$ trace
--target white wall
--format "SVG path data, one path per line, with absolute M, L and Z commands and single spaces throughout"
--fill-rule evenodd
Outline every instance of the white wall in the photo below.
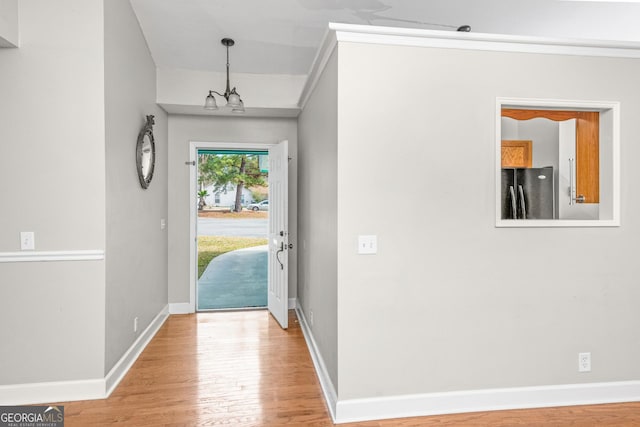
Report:
M 298 295 L 306 318 L 310 323 L 311 329 L 334 387 L 338 386 L 338 358 L 337 271 L 338 262 L 337 241 L 338 230 L 337 217 L 338 213 L 337 195 L 340 190 L 338 186 L 338 134 L 339 116 L 336 107 L 338 103 L 338 54 L 334 52 L 299 118 L 299 152 L 300 156 L 298 204 L 299 210 L 299 247 Z M 313 312 L 313 322 L 309 321 Z
M 189 303 L 190 288 L 189 275 L 191 266 L 189 260 L 190 243 L 189 234 L 190 230 L 189 167 L 185 163 L 190 158 L 189 141 L 209 142 L 252 143 L 276 143 L 281 140 L 288 140 L 291 160 L 289 164 L 289 218 L 290 242 L 294 243 L 294 248 L 289 253 L 289 298 L 296 298 L 296 282 L 297 272 L 296 261 L 298 244 L 295 230 L 297 230 L 297 127 L 295 119 L 280 119 L 237 117 L 218 117 L 169 115 L 169 156 L 168 217 L 169 257 L 168 271 L 169 277 L 169 303 Z
M 0 0 L 0 47 L 17 47 L 19 42 L 18 7 L 18 0 Z
M 21 45 L 19 49 L 0 49 L 0 198 L 2 205 L 0 216 L 0 253 L 19 251 L 19 231 L 35 231 L 36 251 L 104 250 L 105 244 L 105 164 L 103 10 L 103 0 L 67 0 L 60 2 L 45 0 L 20 0 L 19 7 Z M 68 261 L 56 262 L 0 263 L 0 385 L 96 378 L 104 377 L 104 261 Z
M 160 228 L 161 219 L 167 219 L 167 192 L 168 178 L 167 114 L 156 105 L 156 69 L 135 16 L 128 0 L 109 0 L 105 2 L 105 47 L 106 157 L 106 351 L 105 374 L 108 372 L 167 303 L 167 231 Z M 137 175 L 135 153 L 138 134 L 146 122 L 145 115 L 155 115 L 154 132 L 156 159 L 153 178 L 148 189 L 141 189 Z M 133 326 L 135 317 L 139 318 L 138 331 L 134 332 Z
M 338 220 L 338 358 L 340 399 L 510 387 L 634 380 L 640 379 L 640 347 L 636 331 L 640 316 L 634 301 L 640 300 L 636 248 L 640 234 L 639 201 L 630 191 L 634 182 L 640 181 L 640 169 L 633 167 L 640 150 L 634 139 L 640 132 L 640 87 L 635 83 L 640 69 L 639 60 L 356 44 L 339 44 Z M 495 227 L 495 97 L 621 101 L 622 109 L 622 226 L 617 228 L 567 229 L 503 229 Z M 378 254 L 370 257 L 355 254 L 358 234 L 377 234 Z M 393 88 L 398 93 L 411 93 L 400 107 L 380 102 L 380 94 L 371 88 Z M 398 200 L 413 199 L 404 209 L 381 209 L 371 203 L 388 195 Z M 591 351 L 593 362 L 592 373 L 577 373 L 577 353 Z M 391 177 L 400 177 L 410 184 L 419 182 L 423 197 L 415 202 L 414 185 L 401 186 Z

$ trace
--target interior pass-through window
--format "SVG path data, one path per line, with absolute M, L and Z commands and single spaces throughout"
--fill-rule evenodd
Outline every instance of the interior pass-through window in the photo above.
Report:
M 497 99 L 496 170 L 496 225 L 500 227 L 614 226 L 619 225 L 619 107 L 617 103 L 576 101 L 509 99 Z

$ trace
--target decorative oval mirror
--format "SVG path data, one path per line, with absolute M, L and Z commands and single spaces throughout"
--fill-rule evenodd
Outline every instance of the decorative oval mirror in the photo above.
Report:
M 155 143 L 153 134 L 154 116 L 149 114 L 146 118 L 146 122 L 138 136 L 136 150 L 136 159 L 138 176 L 142 188 L 147 189 L 152 179 L 155 165 Z

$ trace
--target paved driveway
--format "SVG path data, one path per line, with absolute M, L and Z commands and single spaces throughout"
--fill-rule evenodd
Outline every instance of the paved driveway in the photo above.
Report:
M 267 238 L 268 234 L 268 219 L 229 219 L 207 218 L 198 218 L 197 227 L 197 235 L 202 236 L 225 236 L 248 237 L 258 237 Z

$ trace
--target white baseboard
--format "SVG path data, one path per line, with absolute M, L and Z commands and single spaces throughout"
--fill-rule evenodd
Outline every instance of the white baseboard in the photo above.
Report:
M 485 411 L 599 404 L 622 402 L 640 401 L 640 380 L 620 382 L 577 384 L 480 390 L 453 392 L 407 395 L 337 401 L 335 424 L 362 421 L 409 417 Z
M 356 399 L 338 400 L 336 392 L 299 302 L 297 301 L 296 312 L 332 419 L 335 424 L 397 418 L 501 410 L 569 406 L 640 401 L 640 381 L 631 381 L 559 385 L 462 391 L 454 392 L 431 393 Z
M 289 310 L 294 309 L 296 309 L 297 305 L 297 299 L 295 298 L 289 298 L 288 301 L 288 308 Z
M 312 332 L 301 309 L 301 305 L 298 300 L 296 303 L 296 313 L 308 348 L 321 386 L 330 415 L 334 423 L 336 423 L 336 413 L 337 393 L 329 375 L 312 333 Z
M 105 377 L 105 396 L 108 397 L 117 386 L 152 339 L 169 316 L 169 306 L 167 305 L 160 311 L 129 349 L 114 366 Z
M 168 306 L 165 306 L 105 377 L 95 379 L 7 385 L 0 386 L 0 405 L 23 405 L 85 400 L 103 399 L 109 396 L 133 364 L 139 355 L 155 335 L 168 316 Z
M 4 385 L 0 386 L 0 405 L 19 405 L 38 404 L 59 402 L 81 400 L 90 400 L 101 399 L 105 397 L 105 382 L 103 378 L 98 379 L 36 383 L 9 385 Z
M 170 303 L 169 306 L 169 314 L 188 314 L 195 313 L 195 307 L 190 304 L 192 303 Z

